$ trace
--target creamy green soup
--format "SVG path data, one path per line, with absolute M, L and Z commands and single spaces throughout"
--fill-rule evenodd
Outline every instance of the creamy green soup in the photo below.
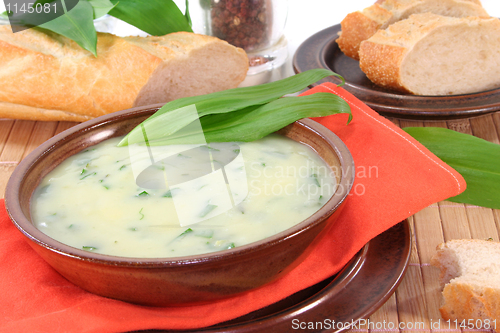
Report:
M 253 142 L 212 144 L 207 146 L 117 147 L 120 138 L 110 139 L 68 158 L 45 177 L 37 189 L 32 201 L 32 217 L 37 228 L 56 240 L 76 248 L 111 255 L 131 257 L 178 257 L 212 252 L 236 247 L 266 238 L 289 228 L 313 214 L 331 198 L 337 186 L 334 173 L 312 149 L 285 137 L 274 134 Z

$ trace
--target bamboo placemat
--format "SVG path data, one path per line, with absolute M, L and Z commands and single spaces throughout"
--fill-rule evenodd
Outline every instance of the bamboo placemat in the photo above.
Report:
M 413 236 L 412 251 L 409 267 L 403 280 L 393 296 L 361 326 L 354 327 L 350 332 L 493 332 L 486 329 L 456 329 L 454 323 L 448 324 L 442 320 L 439 311 L 441 299 L 441 290 L 438 280 L 439 270 L 429 265 L 437 244 L 453 239 L 486 239 L 491 238 L 498 242 L 500 233 L 500 211 L 474 206 L 444 201 L 431 205 L 409 218 Z M 4 197 L 6 184 L 15 167 L 36 147 L 51 137 L 76 124 L 69 122 L 40 122 L 17 120 L 0 120 L 0 198 Z M 500 112 L 474 118 L 443 121 L 421 121 L 390 119 L 399 127 L 414 127 L 419 126 L 432 127 L 443 127 L 470 134 L 498 144 L 500 143 Z

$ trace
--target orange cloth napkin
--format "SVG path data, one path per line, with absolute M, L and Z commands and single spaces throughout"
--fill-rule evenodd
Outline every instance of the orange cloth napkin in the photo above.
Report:
M 56 272 L 29 247 L 25 239 L 9 220 L 1 200 L 0 207 L 0 332 L 116 332 L 147 329 L 183 329 L 204 327 L 235 318 L 275 302 L 327 278 L 340 270 L 358 250 L 374 237 L 406 218 L 431 204 L 461 193 L 467 187 L 462 177 L 407 134 L 379 115 L 346 91 L 331 84 L 323 84 L 305 93 L 332 92 L 343 98 L 351 105 L 354 120 L 346 126 L 347 115 L 337 115 L 315 119 L 336 133 L 345 143 L 353 155 L 356 167 L 356 180 L 339 219 L 304 261 L 286 276 L 257 290 L 232 298 L 207 305 L 159 308 L 140 306 L 101 297 L 86 292 L 67 281 Z

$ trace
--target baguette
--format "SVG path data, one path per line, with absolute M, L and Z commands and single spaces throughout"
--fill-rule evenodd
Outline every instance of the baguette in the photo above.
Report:
M 373 83 L 384 87 L 418 95 L 450 95 L 465 94 L 494 89 L 500 87 L 500 20 L 496 18 L 455 18 L 426 13 L 413 15 L 408 19 L 395 23 L 385 30 L 380 30 L 369 39 L 361 43 L 360 52 L 360 68 Z
M 483 327 L 476 327 L 480 329 L 488 329 L 495 328 L 492 321 L 500 322 L 500 244 L 492 241 L 478 240 L 452 240 L 438 246 L 437 253 L 431 260 L 432 265 L 441 269 L 440 282 L 445 285 L 443 291 L 444 305 L 439 309 L 444 320 L 458 321 L 459 324 L 463 319 L 467 324 L 469 319 L 475 323 L 481 323 Z M 484 325 L 489 322 L 489 328 Z
M 479 17 L 489 17 L 479 0 L 380 0 L 373 5 L 363 10 L 348 14 L 341 23 L 341 32 L 337 42 L 344 54 L 354 59 L 359 60 L 358 50 L 361 42 L 368 39 L 380 29 L 385 29 L 390 25 L 394 23 L 407 18 L 412 14 L 429 12 L 445 16 L 458 17 L 478 16 Z
M 37 120 L 58 120 L 83 121 L 112 112 L 138 106 L 167 102 L 178 98 L 204 94 L 236 87 L 245 79 L 248 68 L 248 60 L 245 51 L 217 38 L 185 32 L 180 32 L 158 37 L 118 37 L 111 34 L 98 33 L 97 57 L 79 47 L 75 42 L 62 36 L 50 33 L 46 34 L 33 29 L 12 33 L 9 26 L 0 26 L 0 111 L 0 118 L 11 118 Z

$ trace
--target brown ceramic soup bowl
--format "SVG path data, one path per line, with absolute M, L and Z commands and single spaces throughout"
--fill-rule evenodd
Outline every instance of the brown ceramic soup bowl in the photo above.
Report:
M 5 201 L 10 218 L 16 226 L 27 238 L 31 247 L 58 272 L 71 282 L 94 294 L 139 304 L 158 306 L 184 305 L 211 301 L 228 297 L 254 289 L 276 279 L 290 270 L 303 259 L 314 240 L 319 237 L 323 229 L 335 222 L 343 203 L 351 188 L 354 180 L 354 162 L 347 148 L 337 136 L 321 125 L 309 119 L 298 121 L 282 129 L 279 133 L 313 148 L 338 174 L 338 189 L 327 203 L 309 218 L 282 232 L 262 240 L 238 247 L 209 254 L 170 258 L 132 258 L 98 254 L 68 246 L 47 236 L 35 227 L 31 221 L 30 202 L 34 192 L 43 177 L 69 156 L 109 138 L 125 135 L 141 122 L 156 111 L 161 106 L 151 106 L 127 110 L 100 117 L 75 126 L 52 138 L 36 149 L 21 162 L 12 175 L 7 186 Z

